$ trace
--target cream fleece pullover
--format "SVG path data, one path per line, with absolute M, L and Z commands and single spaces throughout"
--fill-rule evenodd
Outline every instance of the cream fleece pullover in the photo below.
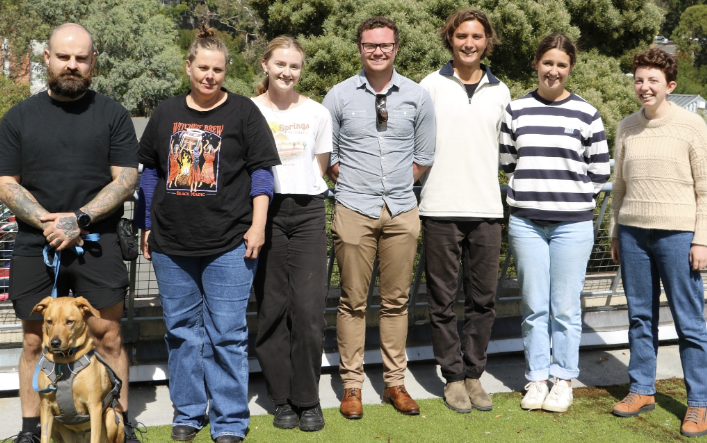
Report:
M 649 120 L 645 118 L 642 109 L 621 121 L 617 132 L 615 148 L 615 170 L 610 230 L 612 237 L 618 238 L 619 224 L 647 229 L 686 231 L 694 232 L 692 244 L 707 245 L 707 126 L 700 116 L 683 109 L 672 103 L 669 112 L 664 118 Z
M 452 219 L 469 218 L 503 218 L 503 209 L 498 179 L 499 155 L 499 134 L 505 108 L 511 99 L 509 90 L 504 83 L 495 77 L 487 66 L 482 64 L 485 73 L 471 99 L 469 99 L 464 85 L 454 71 L 451 61 L 440 70 L 430 74 L 419 84 L 430 93 L 435 108 L 437 131 L 433 166 L 421 178 L 423 185 L 419 210 L 421 216 Z

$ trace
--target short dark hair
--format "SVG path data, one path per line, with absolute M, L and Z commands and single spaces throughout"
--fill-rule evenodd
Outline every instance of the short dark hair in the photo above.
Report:
M 634 76 L 638 67 L 653 67 L 659 69 L 664 73 L 667 83 L 676 81 L 678 70 L 678 65 L 674 57 L 661 49 L 657 48 L 652 48 L 635 55 L 632 63 Z
M 385 17 L 379 16 L 375 16 L 365 20 L 358 26 L 357 33 L 357 43 L 361 44 L 362 34 L 364 31 L 379 28 L 388 28 L 392 30 L 394 34 L 394 41 L 397 45 L 399 42 L 399 31 L 397 26 L 392 20 Z
M 576 56 L 577 48 L 570 38 L 561 33 L 554 33 L 545 37 L 540 43 L 536 51 L 534 59 L 535 62 L 540 61 L 543 55 L 548 51 L 553 49 L 557 49 L 566 53 L 570 59 L 570 65 L 574 66 L 576 62 Z
M 470 21 L 477 20 L 484 28 L 485 35 L 488 41 L 486 48 L 481 56 L 481 59 L 491 55 L 494 45 L 501 44 L 487 16 L 482 11 L 472 8 L 468 8 L 456 12 L 448 17 L 443 27 L 439 30 L 439 34 L 445 47 L 452 52 L 452 41 L 455 30 L 466 21 Z

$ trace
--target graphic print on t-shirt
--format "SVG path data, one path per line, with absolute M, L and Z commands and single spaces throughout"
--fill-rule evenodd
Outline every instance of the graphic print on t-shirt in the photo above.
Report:
M 309 135 L 310 124 L 306 123 L 296 123 L 285 125 L 275 121 L 268 121 L 268 124 L 273 134 L 280 159 L 283 166 L 293 165 L 297 163 L 297 159 L 303 155 L 307 146 L 307 139 Z
M 173 133 L 170 139 L 167 187 L 167 191 L 179 195 L 194 195 L 197 191 L 201 196 L 218 192 L 218 168 L 223 126 L 213 126 L 198 124 L 177 123 L 174 126 Z

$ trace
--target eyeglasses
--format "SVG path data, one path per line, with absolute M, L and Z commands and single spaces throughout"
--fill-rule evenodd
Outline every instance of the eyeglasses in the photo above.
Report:
M 378 124 L 381 124 L 388 121 L 388 112 L 386 108 L 386 95 L 382 94 L 377 94 L 375 103 L 377 120 Z
M 365 53 L 374 53 L 379 46 L 383 53 L 392 53 L 396 43 L 382 43 L 378 44 L 372 43 L 360 43 Z

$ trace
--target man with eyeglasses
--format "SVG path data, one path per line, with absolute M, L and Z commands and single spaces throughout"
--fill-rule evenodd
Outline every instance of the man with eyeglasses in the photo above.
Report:
M 340 372 L 345 391 L 340 410 L 347 419 L 362 418 L 361 388 L 364 380 L 363 366 L 366 329 L 366 303 L 374 261 L 377 254 L 379 262 L 380 321 L 379 326 L 385 387 L 382 401 L 390 403 L 403 414 L 419 415 L 419 407 L 404 388 L 404 377 L 407 364 L 405 351 L 408 325 L 407 304 L 420 226 L 413 184 L 432 163 L 435 143 L 435 124 L 434 109 L 428 93 L 416 83 L 398 74 L 393 67 L 399 44 L 398 28 L 393 21 L 383 17 L 371 17 L 358 26 L 358 44 L 363 71 L 330 89 L 323 103 L 330 110 L 333 120 L 333 146 L 328 174 L 336 184 L 336 205 L 332 231 L 341 280 L 341 293 L 337 318 L 337 336 L 340 355 Z

